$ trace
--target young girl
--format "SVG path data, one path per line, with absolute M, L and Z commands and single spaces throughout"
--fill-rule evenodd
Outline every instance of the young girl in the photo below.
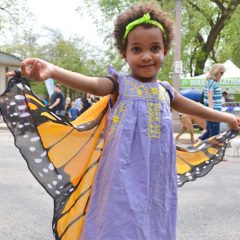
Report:
M 105 131 L 105 143 L 95 179 L 83 229 L 78 239 L 87 240 L 176 240 L 177 185 L 176 174 L 176 148 L 174 143 L 170 108 L 183 113 L 199 116 L 208 120 L 226 122 L 232 130 L 240 130 L 240 121 L 233 115 L 210 109 L 185 98 L 178 93 L 166 82 L 158 82 L 157 75 L 169 50 L 173 37 L 173 25 L 167 14 L 161 11 L 155 3 L 150 4 L 136 4 L 128 10 L 119 15 L 116 21 L 114 33 L 117 47 L 121 54 L 128 64 L 130 69 L 130 75 L 124 75 L 117 72 L 113 67 L 109 67 L 109 77 L 90 77 L 63 69 L 39 59 L 28 59 L 24 60 L 21 67 L 23 76 L 39 81 L 43 81 L 48 78 L 53 78 L 71 87 L 88 92 L 95 95 L 101 96 L 112 94 Z

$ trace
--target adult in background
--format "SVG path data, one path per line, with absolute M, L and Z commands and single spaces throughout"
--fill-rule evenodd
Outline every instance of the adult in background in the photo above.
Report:
M 221 111 L 222 109 L 222 93 L 221 89 L 219 85 L 219 81 L 220 81 L 225 71 L 225 68 L 223 64 L 221 64 L 217 63 L 212 66 L 208 73 L 207 78 L 207 82 L 204 89 L 204 97 L 203 101 L 204 105 L 209 107 L 215 110 Z M 207 121 L 207 130 L 199 139 L 204 140 L 212 136 L 217 135 L 220 133 L 220 122 L 217 122 Z
M 51 98 L 49 108 L 57 115 L 64 116 L 65 114 L 65 99 L 64 95 L 61 90 L 61 86 L 60 84 L 56 84 L 54 87 L 54 93 Z
M 90 106 L 91 108 L 92 103 L 91 105 L 91 94 L 89 93 L 85 93 L 82 99 L 81 100 L 82 107 L 80 111 L 80 115 L 81 114 L 86 111 Z

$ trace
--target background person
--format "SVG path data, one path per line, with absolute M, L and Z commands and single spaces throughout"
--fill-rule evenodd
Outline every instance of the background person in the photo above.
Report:
M 222 94 L 222 105 L 226 105 L 227 102 L 229 102 L 228 95 L 229 94 L 225 91 L 223 91 Z
M 46 95 L 42 95 L 42 99 L 41 97 L 43 103 L 44 103 L 45 106 L 48 106 L 49 102 L 48 97 Z
M 68 114 L 70 121 L 72 121 L 76 119 L 79 115 L 79 112 L 77 108 L 76 107 L 74 99 L 72 102 L 71 100 L 71 106 L 68 112 Z
M 204 92 L 204 97 L 203 101 L 204 105 L 209 107 L 210 108 L 219 111 L 223 110 L 222 109 L 222 93 L 221 89 L 219 85 L 219 81 L 220 81 L 225 71 L 225 68 L 223 64 L 217 63 L 212 66 L 208 73 L 207 78 L 207 84 L 205 85 Z M 207 121 L 207 128 L 205 133 L 198 139 L 203 140 L 204 140 L 215 135 L 218 135 L 220 132 L 220 122 L 212 121 Z
M 69 113 L 68 115 L 69 111 L 70 107 L 71 109 L 71 101 L 70 97 L 66 97 L 65 102 L 65 108 L 64 106 L 65 112 L 65 117 L 68 118 L 69 118 Z
M 80 113 L 80 111 L 82 106 L 81 105 L 81 97 L 80 96 L 76 98 L 75 101 L 75 106 Z
M 49 109 L 51 109 L 56 115 L 65 116 L 65 99 L 63 94 L 61 90 L 61 86 L 60 84 L 56 84 L 54 87 L 54 93 L 50 100 Z
M 89 93 L 84 93 L 84 95 L 82 99 L 81 100 L 81 106 L 82 106 L 79 114 L 81 114 L 86 111 L 90 106 L 91 108 L 92 103 L 91 105 L 91 94 Z

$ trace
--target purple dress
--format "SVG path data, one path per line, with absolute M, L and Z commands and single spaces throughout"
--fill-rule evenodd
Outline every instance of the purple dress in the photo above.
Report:
M 140 82 L 129 76 L 124 76 L 118 73 L 111 67 L 109 72 L 117 76 L 119 84 L 119 96 L 117 101 L 113 107 L 109 110 L 108 120 L 105 132 L 105 144 L 92 192 L 81 240 L 176 240 L 176 234 L 177 188 L 176 173 L 176 149 L 173 136 L 170 107 L 170 100 L 169 95 L 166 89 L 170 91 L 173 97 L 173 88 L 167 83 L 163 81 L 160 85 L 158 82 L 144 83 Z

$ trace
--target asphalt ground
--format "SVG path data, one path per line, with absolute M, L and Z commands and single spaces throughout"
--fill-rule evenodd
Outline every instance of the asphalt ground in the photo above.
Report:
M 186 183 L 183 187 L 179 188 L 179 200 L 177 230 L 177 240 L 240 240 L 240 159 L 231 157 L 232 149 L 228 148 L 225 157 L 226 161 L 219 164 L 206 176 L 193 182 Z M 0 240 L 54 240 L 51 227 L 53 211 L 53 202 L 51 198 L 35 179 L 27 168 L 26 163 L 13 143 L 13 138 L 8 130 L 4 129 L 0 129 L 0 228 Z M 182 141 L 187 143 L 188 134 L 185 134 Z

